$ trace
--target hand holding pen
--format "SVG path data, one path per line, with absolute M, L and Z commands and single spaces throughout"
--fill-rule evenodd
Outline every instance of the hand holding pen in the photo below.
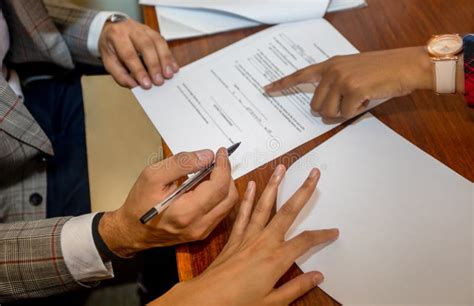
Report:
M 123 206 L 117 210 L 104 215 L 99 225 L 99 232 L 109 249 L 120 257 L 129 257 L 142 250 L 154 247 L 173 245 L 202 239 L 206 238 L 209 234 L 231 210 L 238 200 L 238 194 L 231 175 L 231 167 L 226 149 L 221 147 L 215 155 L 209 150 L 186 153 L 180 153 L 172 157 L 145 168 L 130 192 Z M 215 163 L 208 179 L 202 182 L 194 189 L 185 193 L 174 199 L 168 208 L 144 225 L 140 222 L 140 218 L 151 208 L 165 199 L 177 189 L 175 181 L 188 175 L 208 168 L 214 161 Z
M 162 212 L 171 205 L 173 201 L 181 195 L 188 191 L 198 184 L 203 180 L 211 173 L 215 166 L 215 162 L 212 162 L 209 166 L 203 169 L 189 177 L 186 181 L 167 197 L 159 203 L 152 208 L 139 219 L 144 224 L 148 222 L 157 215 Z M 228 156 L 232 155 L 237 149 L 241 143 L 239 142 L 227 148 L 227 152 Z

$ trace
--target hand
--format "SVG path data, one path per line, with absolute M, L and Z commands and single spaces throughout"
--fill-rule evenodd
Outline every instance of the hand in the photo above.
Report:
M 179 66 L 170 51 L 166 42 L 160 34 L 147 26 L 130 19 L 126 19 L 128 20 L 116 23 L 106 23 L 102 31 L 99 41 L 99 51 L 106 70 L 111 74 L 118 84 L 125 87 L 132 88 L 138 85 L 145 89 L 151 88 L 152 84 L 161 85 L 164 83 L 164 78 L 168 79 L 173 77 L 174 73 L 178 72 Z M 142 57 L 143 61 L 139 58 Z
M 310 66 L 275 82 L 265 87 L 266 91 L 270 93 L 283 90 L 304 83 L 319 83 L 311 102 L 311 109 L 325 118 L 330 119 L 341 117 L 349 119 L 363 111 L 370 99 L 389 98 L 406 95 L 417 89 L 432 89 L 434 79 L 430 58 L 424 47 L 408 48 L 364 53 L 352 55 L 334 57 L 324 62 Z
M 226 149 L 222 148 L 216 153 L 216 165 L 210 176 L 209 180 L 203 182 L 194 189 L 180 196 L 163 212 L 144 225 L 139 220 L 141 216 L 176 189 L 175 181 L 188 174 L 196 172 L 208 166 L 214 159 L 213 151 L 207 150 L 189 153 L 182 153 L 153 165 L 149 166 L 143 171 L 130 192 L 123 206 L 115 211 L 104 214 L 99 224 L 99 233 L 110 250 L 120 257 L 130 257 L 140 251 L 154 247 L 167 246 L 206 238 L 209 234 L 231 210 L 238 200 L 238 194 L 231 176 L 231 169 Z
M 338 238 L 338 230 L 334 229 L 303 232 L 289 241 L 284 241 L 285 234 L 301 210 L 314 192 L 319 176 L 319 171 L 314 169 L 301 187 L 277 213 L 273 219 L 268 223 L 279 185 L 285 170 L 283 166 L 279 166 L 270 180 L 252 214 L 253 203 L 255 194 L 255 185 L 252 181 L 248 186 L 232 231 L 229 240 L 221 253 L 211 265 L 199 276 L 194 279 L 178 284 L 163 296 L 149 305 L 156 306 L 166 306 L 170 305 L 191 306 L 205 305 L 212 306 L 244 306 L 287 305 L 319 284 L 323 281 L 323 275 L 319 272 L 310 272 L 299 276 L 277 288 L 274 288 L 277 282 L 293 263 L 298 258 L 314 246 L 326 244 Z

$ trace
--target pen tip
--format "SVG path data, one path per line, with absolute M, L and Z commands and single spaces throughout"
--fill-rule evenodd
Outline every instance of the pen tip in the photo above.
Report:
M 240 146 L 241 142 L 237 142 L 239 143 L 236 143 L 231 146 L 227 149 L 229 155 L 230 155 L 234 152 L 235 152 L 238 147 Z

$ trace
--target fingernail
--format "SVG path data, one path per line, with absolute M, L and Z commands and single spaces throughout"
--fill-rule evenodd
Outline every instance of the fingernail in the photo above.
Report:
M 267 91 L 271 89 L 273 87 L 272 84 L 267 84 L 269 85 L 264 86 L 264 90 Z
M 211 160 L 213 156 L 213 152 L 210 150 L 202 150 L 195 152 L 195 153 L 199 161 L 205 161 L 207 162 Z
M 139 85 L 138 84 L 137 82 L 133 80 L 134 81 L 130 81 L 130 86 L 129 84 L 130 88 L 133 88 Z
M 168 65 L 165 69 L 165 75 L 168 77 L 172 77 L 173 75 L 173 71 L 171 67 L 169 66 Z
M 309 178 L 315 178 L 318 174 L 319 176 L 319 169 L 315 168 L 313 168 L 310 173 L 309 176 Z
M 160 85 L 163 84 L 164 80 L 161 74 L 159 73 L 158 72 L 155 76 L 155 79 L 156 83 Z
M 179 65 L 175 62 L 173 62 L 172 65 L 174 72 L 178 72 L 179 70 Z
M 278 177 L 281 176 L 284 170 L 284 166 L 282 165 L 278 165 L 273 174 L 274 177 Z
M 316 111 L 311 109 L 311 114 L 316 117 L 320 117 L 320 116 L 319 112 Z
M 142 84 L 143 86 L 148 88 L 151 87 L 151 82 L 149 78 L 148 77 L 144 77 L 142 80 Z
M 324 277 L 323 274 L 322 274 L 318 272 L 319 273 L 316 273 L 313 277 L 313 282 L 314 286 L 318 286 L 320 284 L 324 281 Z
M 247 193 L 248 193 L 252 192 L 255 187 L 255 183 L 254 181 L 250 181 L 247 186 L 246 194 Z
M 264 95 L 268 97 L 277 98 L 281 96 L 281 93 L 277 91 L 266 91 Z
M 224 147 L 222 147 L 218 150 L 221 150 L 224 155 L 227 156 L 228 156 L 228 152 L 226 148 Z

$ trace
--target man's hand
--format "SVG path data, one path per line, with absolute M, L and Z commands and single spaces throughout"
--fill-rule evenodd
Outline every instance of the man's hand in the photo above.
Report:
M 216 165 L 208 180 L 203 182 L 194 189 L 178 197 L 166 210 L 144 225 L 139 220 L 141 216 L 171 193 L 177 188 L 174 182 L 188 174 L 196 172 L 208 166 L 214 159 L 213 151 L 207 150 L 189 153 L 181 153 L 154 165 L 148 166 L 142 173 L 130 192 L 123 206 L 116 211 L 104 214 L 99 224 L 99 232 L 104 241 L 112 252 L 121 257 L 130 257 L 140 251 L 154 247 L 174 245 L 206 238 L 209 234 L 231 210 L 238 200 L 238 194 L 231 176 L 231 168 L 226 149 L 222 148 L 216 153 Z
M 160 34 L 147 26 L 130 19 L 125 21 L 116 23 L 106 23 L 102 31 L 99 41 L 99 49 L 103 63 L 106 69 L 121 86 L 132 88 L 138 85 L 145 89 L 151 88 L 152 84 L 159 85 L 163 84 L 165 79 L 173 78 L 174 73 L 178 72 L 179 66 L 170 51 L 166 42 Z
M 297 258 L 301 256 L 311 248 L 318 245 L 322 246 L 338 238 L 338 229 L 308 231 L 304 232 L 290 240 L 285 242 L 284 237 L 289 228 L 314 191 L 319 177 L 319 171 L 314 169 L 301 187 L 278 212 L 269 223 L 271 213 L 276 197 L 277 191 L 285 170 L 283 166 L 279 166 L 272 177 L 252 213 L 255 191 L 255 185 L 252 181 L 248 186 L 232 231 L 229 240 L 224 249 L 212 264 L 199 276 L 189 281 L 181 283 L 172 288 L 169 292 L 150 304 L 154 306 L 166 306 L 170 305 L 193 306 L 203 305 L 216 306 L 244 306 L 287 305 L 319 284 L 323 281 L 323 275 L 316 271 L 303 274 L 277 288 L 275 286 L 280 277 L 285 273 Z
M 325 118 L 330 119 L 341 117 L 348 119 L 363 111 L 370 99 L 389 98 L 406 95 L 417 89 L 433 89 L 433 73 L 429 55 L 423 47 L 408 48 L 364 53 L 346 56 L 338 56 L 321 63 L 310 66 L 275 82 L 265 87 L 266 92 L 272 93 L 304 83 L 319 83 L 311 103 L 312 112 L 318 113 Z

